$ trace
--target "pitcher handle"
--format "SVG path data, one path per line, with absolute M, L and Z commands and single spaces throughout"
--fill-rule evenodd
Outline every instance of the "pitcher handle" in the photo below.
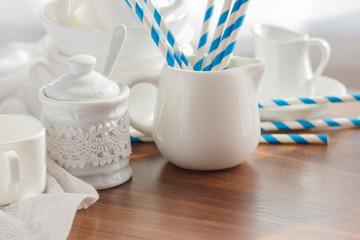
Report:
M 19 158 L 18 154 L 15 151 L 11 150 L 2 153 L 3 158 L 4 158 L 7 163 L 8 169 L 8 175 L 7 192 L 10 194 L 15 194 L 18 192 L 21 179 L 20 156 Z
M 139 121 L 133 118 L 130 113 L 130 123 L 131 127 L 144 134 L 145 136 L 152 137 L 153 131 L 153 122 L 150 123 L 152 124 L 146 124 Z M 127 83 L 130 90 L 135 86 L 142 83 L 148 83 L 154 86 L 157 88 L 159 76 L 151 76 L 153 77 L 145 76 L 139 76 Z
M 310 81 L 310 85 L 314 86 L 314 84 L 316 80 L 322 74 L 324 70 L 327 65 L 330 58 L 330 52 L 331 54 L 330 45 L 326 41 L 320 38 L 311 38 L 307 40 L 307 45 L 308 51 L 310 46 L 314 45 L 319 47 L 321 52 L 321 58 L 320 62 L 310 78 L 308 80 Z

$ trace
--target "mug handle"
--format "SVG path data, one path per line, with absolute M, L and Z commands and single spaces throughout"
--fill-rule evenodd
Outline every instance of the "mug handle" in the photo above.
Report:
M 19 158 L 18 154 L 15 151 L 11 150 L 2 153 L 3 158 L 4 158 L 7 163 L 8 169 L 8 174 L 7 193 L 11 194 L 15 194 L 18 192 L 21 179 L 20 156 Z
M 309 38 L 306 44 L 308 51 L 310 46 L 314 45 L 319 47 L 321 52 L 321 59 L 319 64 L 316 69 L 308 80 L 309 80 L 311 85 L 313 86 L 316 80 L 323 72 L 330 58 L 330 52 L 331 54 L 330 46 L 327 41 L 324 40 L 320 38 Z
M 153 122 L 150 124 L 146 124 L 136 120 L 133 118 L 132 117 L 130 113 L 130 123 L 131 127 L 144 134 L 145 136 L 152 137 L 153 131 Z M 130 89 L 139 84 L 144 83 L 148 83 L 156 87 L 157 89 L 159 79 L 159 75 L 157 76 L 150 77 L 148 76 L 139 76 L 132 80 L 127 84 Z

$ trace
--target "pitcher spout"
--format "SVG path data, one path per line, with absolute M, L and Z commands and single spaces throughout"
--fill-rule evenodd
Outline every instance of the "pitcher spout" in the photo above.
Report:
M 265 65 L 264 61 L 255 58 L 233 57 L 230 66 L 234 69 L 236 69 L 236 71 L 240 71 L 244 76 L 246 75 L 245 79 L 250 82 L 250 86 L 254 86 L 252 90 L 257 92 L 258 89 L 265 70 Z

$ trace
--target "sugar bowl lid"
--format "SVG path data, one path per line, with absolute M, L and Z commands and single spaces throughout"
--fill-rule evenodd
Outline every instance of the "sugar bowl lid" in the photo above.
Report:
M 96 58 L 89 55 L 76 55 L 68 59 L 70 72 L 61 76 L 60 78 L 51 82 L 45 89 L 45 95 L 50 98 L 58 100 L 69 101 L 94 101 L 102 99 L 106 99 L 115 97 L 119 95 L 120 91 L 118 84 L 99 73 L 93 70 L 96 63 Z

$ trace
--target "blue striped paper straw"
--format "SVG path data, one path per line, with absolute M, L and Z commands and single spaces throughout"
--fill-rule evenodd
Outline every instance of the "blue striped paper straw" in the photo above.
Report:
M 360 101 L 360 93 L 356 93 L 352 94 L 341 95 L 329 96 L 317 96 L 311 97 L 289 98 L 279 99 L 261 100 L 258 104 L 259 108 L 266 108 L 281 107 L 285 106 L 306 105 L 320 104 L 335 103 L 339 103 L 356 101 Z
M 215 57 L 216 51 L 216 50 L 219 46 L 221 40 L 222 34 L 223 33 L 230 10 L 231 5 L 233 2 L 233 0 L 225 0 L 222 8 L 221 12 L 216 29 L 214 34 L 213 39 L 208 52 L 208 56 L 205 58 L 205 62 L 204 66 L 209 66 L 207 65 L 211 64 Z
M 261 134 L 260 140 L 259 143 L 285 144 L 327 144 L 328 142 L 328 135 L 308 134 Z M 151 142 L 155 141 L 152 138 L 148 137 L 135 137 L 131 136 L 131 142 Z
M 203 68 L 204 57 L 206 44 L 207 44 L 208 34 L 209 36 L 210 21 L 213 14 L 214 6 L 214 0 L 208 0 L 204 19 L 203 24 L 201 30 L 200 39 L 198 44 L 197 53 L 195 59 L 194 70 L 197 71 L 201 71 Z
M 260 143 L 284 144 L 289 144 L 287 143 L 294 144 L 327 144 L 328 142 L 328 135 L 306 134 L 262 134 L 260 138 Z M 131 142 L 151 142 L 155 141 L 152 138 L 148 137 L 132 137 L 131 135 Z
M 174 36 L 164 20 L 163 20 L 162 16 L 160 12 L 153 2 L 152 0 L 143 0 L 143 1 L 146 5 L 153 16 L 155 21 L 162 31 L 171 47 L 174 49 L 174 58 L 180 58 L 182 62 L 182 63 L 186 64 L 181 68 L 188 69 L 192 69 L 192 66 L 190 65 L 188 60 L 184 53 L 181 51 L 179 45 L 176 40 Z
M 229 20 L 228 20 L 218 48 L 216 50 L 215 57 L 211 64 L 206 66 L 203 71 L 218 70 L 222 69 L 221 66 L 223 59 L 232 53 L 235 47 L 239 31 L 238 31 L 241 26 L 243 22 L 248 5 L 249 0 L 237 0 L 234 4 L 232 8 Z
M 260 141 L 260 143 L 265 143 L 284 144 L 327 144 L 328 142 L 328 135 L 312 134 L 261 134 Z
M 236 15 L 236 20 L 232 26 L 231 32 L 225 43 L 225 47 L 220 59 L 220 63 L 217 65 L 217 69 L 225 69 L 229 66 L 231 59 L 233 53 L 238 39 L 241 27 L 245 18 L 247 9 L 250 1 L 244 0 L 243 3 L 240 8 Z
M 264 131 L 288 130 L 292 130 L 309 129 L 316 128 L 339 127 L 349 127 L 360 126 L 360 117 L 339 117 L 335 118 L 329 118 L 310 120 L 301 120 L 283 121 L 261 122 L 261 130 Z
M 158 27 L 152 24 L 149 16 L 146 11 L 145 13 L 142 7 L 137 0 L 125 0 L 128 5 L 130 8 L 135 14 L 143 24 L 146 30 L 150 33 L 153 40 L 159 49 L 161 53 L 165 58 L 169 66 L 176 68 L 181 68 L 181 60 L 174 58 L 174 51 L 166 40 L 162 36 Z
M 132 142 L 154 142 L 153 138 L 152 137 L 142 136 L 130 136 L 131 143 Z

